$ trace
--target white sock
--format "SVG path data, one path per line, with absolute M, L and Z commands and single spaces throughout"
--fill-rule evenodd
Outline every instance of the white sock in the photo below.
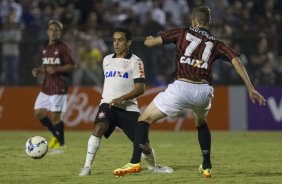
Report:
M 146 162 L 147 162 L 148 166 L 156 166 L 156 158 L 155 153 L 153 148 L 151 148 L 151 153 L 150 154 L 146 154 L 142 153 L 142 156 Z
M 98 150 L 100 146 L 100 142 L 101 138 L 96 137 L 92 135 L 91 135 L 88 141 L 88 146 L 86 158 L 84 167 L 91 167 L 93 161 L 97 151 L 98 151 Z

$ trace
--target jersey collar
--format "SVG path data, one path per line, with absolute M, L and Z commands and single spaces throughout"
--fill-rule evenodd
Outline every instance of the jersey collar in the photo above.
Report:
M 128 59 L 130 59 L 132 57 L 132 53 L 133 54 L 131 50 L 129 50 L 128 54 L 123 58 Z M 112 57 L 112 58 L 116 58 L 116 52 Z
M 204 28 L 198 27 L 201 31 L 205 31 L 206 32 L 211 36 L 212 35 L 210 31 L 208 29 Z

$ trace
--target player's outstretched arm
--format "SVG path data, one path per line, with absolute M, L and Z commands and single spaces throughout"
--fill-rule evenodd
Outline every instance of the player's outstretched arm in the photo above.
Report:
M 248 75 L 246 70 L 244 66 L 241 62 L 239 58 L 237 57 L 236 57 L 232 59 L 232 63 L 236 70 L 243 80 L 248 90 L 250 99 L 254 104 L 257 100 L 261 106 L 266 104 L 266 100 L 265 99 L 258 91 L 254 89 L 254 87 L 251 82 Z
M 157 45 L 161 45 L 163 42 L 161 37 L 159 36 L 157 37 L 150 36 L 146 37 L 146 38 L 144 42 L 144 45 L 148 47 L 152 47 Z

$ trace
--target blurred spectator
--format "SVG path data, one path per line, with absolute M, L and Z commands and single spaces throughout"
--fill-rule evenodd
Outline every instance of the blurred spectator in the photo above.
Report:
M 129 15 L 118 6 L 118 3 L 115 3 L 112 8 L 110 13 L 109 11 L 108 14 L 109 12 L 108 17 L 108 19 L 111 24 L 115 27 L 120 25 L 128 19 L 130 18 Z
M 143 25 L 146 21 L 148 13 L 149 12 L 150 12 L 153 6 L 153 4 L 152 0 L 144 0 L 142 1 L 138 1 L 135 5 L 134 4 L 132 8 L 134 12 L 137 16 L 139 18 L 139 22 Z
M 166 14 L 164 10 L 162 9 L 162 5 L 163 5 L 161 1 L 154 0 L 153 3 L 153 7 L 151 11 L 152 13 L 152 19 L 160 24 L 160 25 L 165 26 L 166 22 Z
M 76 61 L 80 63 L 78 55 L 78 51 L 81 46 L 80 44 L 89 42 L 83 38 L 72 35 L 75 28 L 81 30 L 86 34 L 88 26 L 93 28 L 98 39 L 103 39 L 104 45 L 110 46 L 112 41 L 111 34 L 115 26 L 119 25 L 128 26 L 132 28 L 136 34 L 136 41 L 133 47 L 144 61 L 144 64 L 147 69 L 147 83 L 152 84 L 159 75 L 163 76 L 167 79 L 166 73 L 168 69 L 166 66 L 167 58 L 176 53 L 171 53 L 169 47 L 167 51 L 156 48 L 150 51 L 143 46 L 142 42 L 144 36 L 153 35 L 157 35 L 159 30 L 167 30 L 176 27 L 190 26 L 191 18 L 191 14 L 190 10 L 198 6 L 206 5 L 211 8 L 214 23 L 211 29 L 212 34 L 223 41 L 229 44 L 235 41 L 239 46 L 242 51 L 249 60 L 248 66 L 253 74 L 251 77 L 258 75 L 257 84 L 276 84 L 279 80 L 281 60 L 272 59 L 272 64 L 261 64 L 257 58 L 263 58 L 262 53 L 255 57 L 260 50 L 256 44 L 258 39 L 260 39 L 260 32 L 263 32 L 267 38 L 267 51 L 275 58 L 281 57 L 282 47 L 282 40 L 279 34 L 282 27 L 282 0 L 249 0 L 247 1 L 241 0 L 151 0 L 69 0 L 51 1 L 53 0 L 0 0 L 0 31 L 3 32 L 7 29 L 7 18 L 12 11 L 14 15 L 11 22 L 22 25 L 22 38 L 20 46 L 26 52 L 21 52 L 21 58 L 30 62 L 22 65 L 23 69 L 21 73 L 24 84 L 32 84 L 33 81 L 25 71 L 29 71 L 38 58 L 36 49 L 46 39 L 45 26 L 50 19 L 57 19 L 65 23 L 65 38 L 69 45 L 73 45 L 73 50 L 77 57 Z M 228 65 L 225 67 L 228 72 L 224 72 L 219 68 L 215 69 L 215 78 L 220 80 L 215 80 L 215 84 L 225 84 L 229 80 L 235 80 L 229 83 L 238 84 L 236 77 L 234 78 Z M 0 53 L 2 66 L 4 53 Z M 89 44 L 88 49 L 97 47 Z M 105 52 L 98 47 L 103 55 Z M 79 82 L 83 86 L 83 81 Z
M 190 10 L 186 0 L 164 0 L 163 9 L 165 12 L 170 14 L 172 22 L 174 22 L 177 27 L 181 25 L 183 25 L 183 15 L 187 14 Z
M 282 57 L 280 57 L 277 59 L 277 63 L 275 67 L 275 72 L 276 76 L 275 81 L 275 85 L 280 85 L 281 87 L 282 83 Z
M 209 6 L 211 10 L 211 14 L 213 22 L 213 24 L 217 24 L 221 23 L 225 16 L 226 10 L 226 9 L 229 5 L 229 4 L 228 0 L 206 0 L 207 5 Z
M 74 85 L 91 85 L 102 86 L 104 75 L 103 76 L 102 66 L 102 62 L 103 56 L 107 53 L 108 49 L 103 39 L 100 38 L 98 34 L 92 27 L 88 27 L 87 31 L 86 32 L 82 32 L 76 31 L 75 34 L 80 40 L 81 43 L 79 47 L 78 52 L 79 59 L 78 66 L 79 66 L 74 75 Z
M 6 21 L 7 21 L 3 28 L 0 32 L 0 41 L 2 44 L 2 63 L 1 61 L 2 66 L 1 68 L 2 70 L 0 80 L 1 78 L 1 82 L 5 85 L 19 85 L 20 83 L 19 71 L 20 53 L 19 45 L 21 41 L 22 37 L 22 31 L 20 25 L 17 23 L 15 21 L 16 12 L 10 11 L 8 16 L 7 17 Z
M 143 26 L 142 25 L 142 29 L 138 29 L 143 31 L 142 32 L 141 35 L 146 36 L 150 36 L 148 35 L 155 36 L 156 36 L 158 32 L 158 31 L 163 30 L 164 30 L 164 26 L 163 26 L 153 19 L 153 17 L 152 12 L 148 12 L 146 16 L 146 19 Z
M 1 24 L 5 24 L 9 21 L 12 21 L 12 23 L 20 23 L 20 21 L 22 14 L 22 5 L 18 3 L 13 0 L 0 0 L 0 18 Z M 10 16 L 11 13 L 12 11 L 14 15 L 13 14 L 12 20 L 7 20 L 12 18 Z
M 257 49 L 251 56 L 250 65 L 250 69 L 254 78 L 256 84 L 269 85 L 274 84 L 275 82 L 274 65 L 274 55 L 273 51 L 269 50 L 268 47 L 268 41 L 265 37 L 261 37 L 257 45 Z
M 79 10 L 75 8 L 75 4 L 71 2 L 69 2 L 66 6 L 62 12 L 60 19 L 64 25 L 68 26 L 75 25 L 79 22 L 81 14 Z
M 33 1 L 31 2 L 27 2 L 24 4 L 23 5 L 23 9 L 22 20 L 25 27 L 30 30 L 33 29 L 38 29 L 40 25 L 44 19 L 45 17 L 45 13 L 42 17 L 41 14 L 42 13 L 38 6 L 38 2 L 37 1 Z M 50 20 L 49 18 L 47 22 L 44 21 L 44 23 L 48 23 L 49 19 Z M 47 5 L 46 7 L 48 7 Z
M 189 5 L 189 6 L 191 10 L 195 8 L 196 7 L 205 5 L 205 0 L 190 0 L 188 1 Z

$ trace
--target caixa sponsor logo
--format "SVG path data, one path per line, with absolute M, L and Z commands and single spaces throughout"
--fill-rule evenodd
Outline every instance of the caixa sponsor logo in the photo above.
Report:
M 195 67 L 206 69 L 208 68 L 208 64 L 202 60 L 194 59 L 188 58 L 190 57 L 182 56 L 180 59 L 180 63 L 185 63 L 191 65 Z
M 105 77 L 107 78 L 112 77 L 117 77 L 124 78 L 128 79 L 128 72 L 116 71 L 108 71 L 105 73 Z
M 47 64 L 45 65 L 49 64 L 47 65 L 52 64 L 50 65 L 55 64 L 60 64 L 61 63 L 59 58 L 47 57 L 46 58 L 42 58 L 43 64 Z

